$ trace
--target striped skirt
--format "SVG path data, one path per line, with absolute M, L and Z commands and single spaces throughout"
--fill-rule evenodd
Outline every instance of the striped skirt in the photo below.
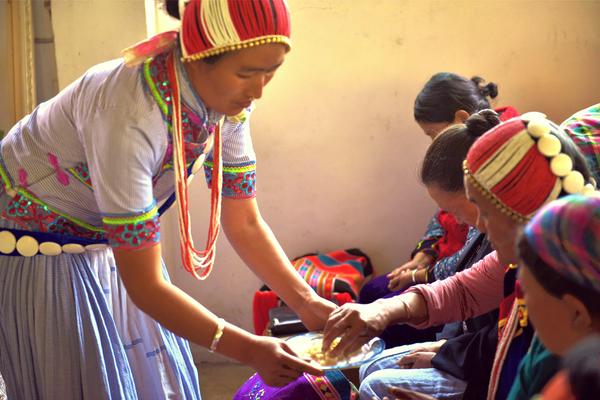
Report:
M 0 372 L 5 381 L 8 399 L 200 399 L 199 383 L 188 342 L 168 331 L 140 310 L 131 302 L 119 277 L 112 251 L 108 249 L 91 250 L 81 254 L 61 254 L 57 256 L 38 255 L 30 257 L 0 255 Z M 0 228 L 19 229 L 11 222 L 0 218 Z M 0 195 L 0 212 L 6 203 L 6 196 Z M 167 273 L 163 263 L 163 270 L 167 279 Z

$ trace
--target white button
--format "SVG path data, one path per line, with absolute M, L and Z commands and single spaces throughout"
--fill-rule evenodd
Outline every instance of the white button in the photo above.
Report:
M 39 245 L 39 250 L 41 254 L 48 256 L 54 256 L 59 255 L 62 253 L 62 249 L 60 245 L 58 243 L 52 242 L 44 242 Z
M 62 250 L 66 253 L 73 254 L 80 254 L 85 252 L 85 248 L 82 245 L 74 243 L 69 243 L 62 246 Z
M 12 232 L 8 231 L 0 231 L 0 252 L 5 254 L 9 254 L 13 252 L 15 250 L 16 244 L 16 239 Z
M 107 248 L 108 247 L 106 244 L 100 243 L 96 243 L 98 244 L 93 244 L 87 245 L 85 246 L 85 250 L 94 251 L 103 250 Z
M 26 257 L 32 257 L 38 253 L 39 246 L 37 240 L 34 238 L 28 235 L 20 237 L 16 244 L 16 248 L 19 254 Z

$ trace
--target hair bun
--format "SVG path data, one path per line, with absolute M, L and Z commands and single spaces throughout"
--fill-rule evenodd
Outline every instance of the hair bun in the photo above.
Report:
M 164 1 L 165 5 L 165 9 L 168 14 L 172 17 L 176 19 L 180 20 L 181 18 L 179 10 L 179 4 L 178 0 L 166 0 Z
M 500 123 L 501 121 L 498 113 L 493 110 L 489 109 L 485 109 L 478 112 L 472 115 L 466 120 L 465 124 L 469 135 L 474 137 L 478 137 L 482 135 L 489 130 Z
M 489 97 L 492 99 L 496 98 L 498 94 L 498 87 L 496 83 L 490 82 L 484 85 L 485 81 L 486 80 L 479 76 L 472 76 L 471 80 L 477 87 L 480 93 L 484 97 Z

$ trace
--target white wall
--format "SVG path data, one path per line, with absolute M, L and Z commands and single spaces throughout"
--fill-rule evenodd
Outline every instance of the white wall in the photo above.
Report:
M 290 257 L 309 251 L 359 247 L 370 255 L 381 274 L 405 260 L 435 208 L 417 180 L 418 165 L 428 143 L 412 119 L 412 105 L 415 95 L 433 73 L 445 70 L 467 75 L 478 74 L 499 84 L 498 105 L 512 105 L 523 111 L 542 110 L 558 122 L 580 108 L 599 101 L 600 33 L 600 1 L 453 1 L 349 0 L 291 0 L 294 48 L 253 114 L 253 136 L 258 158 L 258 198 L 262 212 Z M 57 24 L 67 24 L 61 37 L 55 24 L 60 86 L 95 62 L 114 57 L 122 47 L 139 39 L 144 28 L 142 1 L 90 1 L 85 3 L 65 0 L 52 2 Z M 227 320 L 251 330 L 251 295 L 261 284 L 242 264 L 223 237 L 220 241 L 215 271 L 205 282 L 197 282 L 180 268 L 176 225 L 171 215 L 162 221 L 165 255 L 175 283 Z M 204 182 L 197 181 L 191 191 L 196 244 L 204 243 L 209 201 Z M 95 26 L 87 30 L 76 29 L 70 18 L 88 18 L 86 4 L 95 7 L 95 16 L 76 26 Z M 206 360 L 206 354 L 194 348 L 198 355 Z

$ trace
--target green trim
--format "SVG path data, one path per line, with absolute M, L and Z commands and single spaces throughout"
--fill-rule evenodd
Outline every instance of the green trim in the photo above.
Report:
M 105 224 L 110 225 L 119 225 L 132 224 L 148 220 L 155 216 L 158 212 L 158 209 L 155 205 L 152 209 L 140 215 L 132 217 L 105 217 L 102 219 Z
M 155 99 L 164 115 L 167 116 L 169 115 L 168 111 L 168 107 L 166 103 L 162 99 L 159 92 L 155 85 L 150 73 L 150 62 L 154 59 L 150 58 L 151 59 L 146 60 L 144 64 L 144 76 L 149 87 Z
M 12 183 L 9 177 L 7 172 L 4 169 L 1 162 L 0 163 L 0 175 L 4 184 L 5 190 L 7 191 L 12 188 Z
M 66 169 L 71 173 L 71 175 L 86 186 L 90 189 L 93 190 L 93 187 L 89 184 L 76 172 L 75 168 L 70 168 Z
M 253 165 L 243 166 L 223 166 L 223 172 L 232 173 L 248 172 L 257 170 L 256 169 L 256 164 L 251 164 Z M 214 165 L 212 161 L 206 161 L 202 164 L 212 169 Z

